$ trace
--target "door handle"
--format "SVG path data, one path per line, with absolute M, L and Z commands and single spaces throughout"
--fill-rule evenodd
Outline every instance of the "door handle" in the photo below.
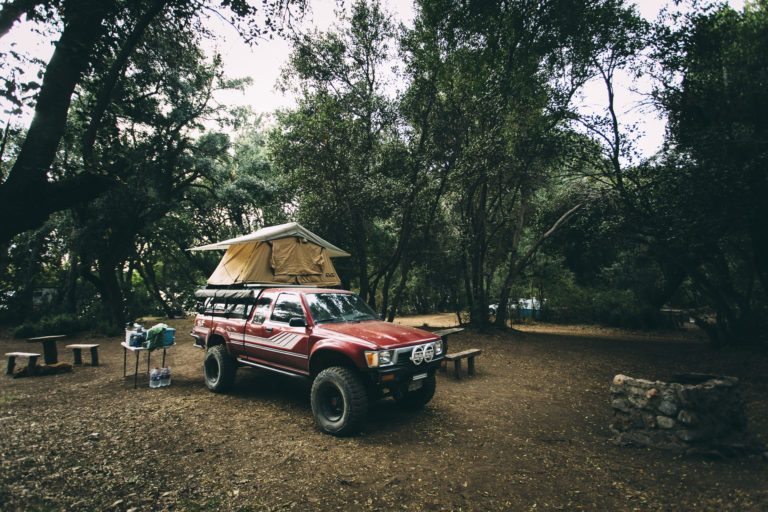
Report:
M 271 333 L 273 330 L 273 328 L 271 327 L 266 327 L 265 330 L 266 332 Z

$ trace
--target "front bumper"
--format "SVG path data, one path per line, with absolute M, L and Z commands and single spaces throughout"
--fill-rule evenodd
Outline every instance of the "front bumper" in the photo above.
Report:
M 419 365 L 415 365 L 410 362 L 376 369 L 371 369 L 369 375 L 374 385 L 381 388 L 390 388 L 405 385 L 413 381 L 415 377 L 421 376 L 425 373 L 428 375 L 434 374 L 445 362 L 445 357 L 434 358 L 430 363 L 423 363 Z
M 200 348 L 204 348 L 205 346 L 205 339 L 204 335 L 199 334 L 193 331 L 189 334 L 194 340 L 194 344 L 192 345 Z

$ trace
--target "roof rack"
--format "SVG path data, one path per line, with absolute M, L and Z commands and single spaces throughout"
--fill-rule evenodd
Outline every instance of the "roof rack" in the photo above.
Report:
M 219 286 L 211 285 L 196 290 L 194 294 L 196 298 L 210 298 L 245 299 L 256 298 L 261 290 L 268 288 L 317 288 L 316 285 L 285 284 L 275 283 L 245 283 L 243 284 Z

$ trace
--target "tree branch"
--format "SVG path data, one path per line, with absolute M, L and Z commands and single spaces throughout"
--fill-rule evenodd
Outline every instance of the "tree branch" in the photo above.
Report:
M 96 98 L 96 102 L 91 113 L 91 121 L 82 139 L 82 153 L 86 168 L 92 164 L 93 156 L 93 148 L 96 136 L 113 91 L 126 64 L 128 59 L 141 40 L 148 26 L 162 10 L 169 0 L 154 0 L 147 10 L 136 23 L 132 31 L 126 39 L 102 83 L 101 87 Z
M 45 3 L 45 0 L 17 0 L 4 3 L 0 12 L 0 39 L 7 34 L 15 23 L 20 19 L 22 15 L 31 11 L 38 5 Z

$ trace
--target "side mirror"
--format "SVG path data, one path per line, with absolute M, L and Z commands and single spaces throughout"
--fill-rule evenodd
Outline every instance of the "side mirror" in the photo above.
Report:
M 299 317 L 294 317 L 289 320 L 289 326 L 292 327 L 307 327 L 307 324 L 306 319 Z

